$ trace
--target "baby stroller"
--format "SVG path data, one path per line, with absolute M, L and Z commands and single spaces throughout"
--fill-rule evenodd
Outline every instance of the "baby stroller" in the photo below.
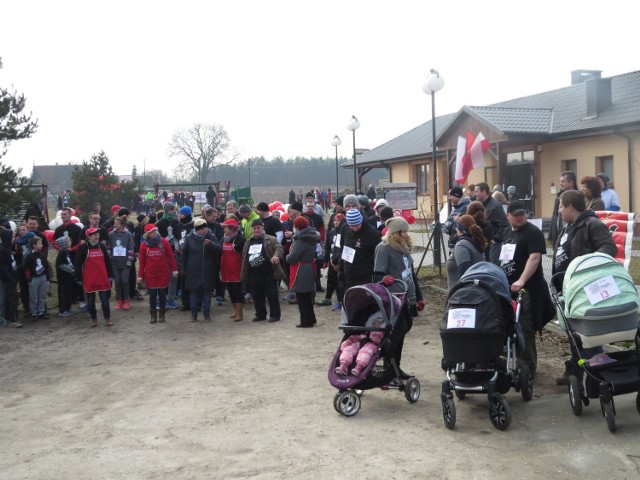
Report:
M 633 280 L 623 266 L 608 254 L 593 253 L 578 257 L 571 262 L 562 280 L 562 292 L 557 292 L 555 286 L 561 273 L 555 275 L 552 279 L 552 297 L 556 304 L 560 325 L 567 333 L 572 355 L 571 360 L 567 362 L 569 397 L 573 413 L 577 416 L 581 416 L 583 405 L 588 406 L 591 399 L 599 398 L 602 413 L 611 432 L 616 431 L 614 396 L 636 392 L 636 407 L 640 413 L 640 357 L 638 333 L 638 311 L 640 300 Z M 634 342 L 635 348 L 614 352 L 596 354 L 590 359 L 583 359 L 584 349 L 622 341 Z
M 502 394 L 507 393 L 512 386 L 521 393 L 524 400 L 529 402 L 533 395 L 533 379 L 528 366 L 518 366 L 516 349 L 523 346 L 524 338 L 518 326 L 521 306 L 521 296 L 517 301 L 515 315 L 508 280 L 500 268 L 488 262 L 481 262 L 469 268 L 449 293 L 445 312 L 440 329 L 443 351 L 442 369 L 446 371 L 447 379 L 442 382 L 441 401 L 445 426 L 452 430 L 456 425 L 456 410 L 452 390 L 461 401 L 469 394 L 488 394 L 490 419 L 494 427 L 500 430 L 506 430 L 511 422 L 512 412 L 510 406 Z
M 340 346 L 334 355 L 329 366 L 328 377 L 330 384 L 338 390 L 334 398 L 333 405 L 337 412 L 348 417 L 357 414 L 361 405 L 361 396 L 364 390 L 379 388 L 403 391 L 407 400 L 412 403 L 416 402 L 420 395 L 420 383 L 414 376 L 405 380 L 401 378 L 401 371 L 394 357 L 399 332 L 404 332 L 401 322 L 405 322 L 407 284 L 400 280 L 395 280 L 393 284 L 403 287 L 400 293 L 392 293 L 384 283 L 374 283 L 351 287 L 344 293 L 343 312 L 347 323 L 338 327 L 345 332 L 342 342 L 352 335 L 365 334 L 362 345 L 369 341 L 372 332 L 384 332 L 384 337 L 366 367 L 358 374 L 337 375 L 335 369 L 340 363 Z M 379 327 L 369 326 L 366 321 L 376 314 L 382 323 Z M 377 364 L 381 357 L 384 362 Z

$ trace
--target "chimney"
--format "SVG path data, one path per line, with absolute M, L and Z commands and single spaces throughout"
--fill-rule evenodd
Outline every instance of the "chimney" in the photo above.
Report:
M 595 78 L 600 80 L 602 71 L 600 70 L 590 70 L 580 69 L 578 70 L 570 71 L 571 75 L 571 85 L 576 85 L 584 82 L 589 79 Z
M 586 99 L 586 118 L 597 118 L 606 108 L 612 104 L 611 83 L 611 78 L 595 78 L 585 81 Z

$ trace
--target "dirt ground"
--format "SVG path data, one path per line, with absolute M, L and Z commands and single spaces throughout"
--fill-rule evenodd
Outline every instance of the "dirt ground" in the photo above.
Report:
M 317 307 L 318 325 L 312 329 L 294 329 L 298 319 L 297 307 L 282 303 L 282 321 L 275 323 L 251 323 L 252 309 L 247 307 L 244 322 L 230 322 L 231 306 L 213 307 L 213 323 L 190 323 L 188 313 L 169 311 L 167 324 L 149 325 L 147 302 L 137 301 L 129 312 L 113 312 L 115 327 L 90 328 L 86 313 L 34 323 L 26 321 L 23 329 L 0 329 L 1 367 L 0 477 L 4 479 L 52 479 L 367 478 L 498 478 L 638 478 L 640 474 L 640 420 L 633 395 L 617 397 L 619 432 L 610 435 L 595 401 L 579 418 L 572 416 L 565 387 L 556 387 L 552 380 L 560 370 L 565 341 L 548 332 L 540 344 L 540 365 L 532 402 L 525 402 L 514 390 L 505 395 L 513 410 L 513 421 L 508 431 L 497 431 L 489 422 L 486 396 L 478 395 L 457 402 L 458 418 L 456 429 L 450 432 L 443 424 L 439 393 L 444 374 L 440 368 L 441 346 L 438 330 L 444 296 L 433 289 L 425 289 L 428 306 L 407 336 L 402 365 L 420 380 L 423 393 L 413 405 L 398 391 L 369 390 L 363 394 L 361 411 L 350 419 L 338 414 L 331 405 L 336 391 L 327 381 L 327 366 L 340 341 L 339 316 L 326 307 Z

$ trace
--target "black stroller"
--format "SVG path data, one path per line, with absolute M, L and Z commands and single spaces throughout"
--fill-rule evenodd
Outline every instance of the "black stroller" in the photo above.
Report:
M 402 285 L 402 293 L 393 293 L 381 282 L 352 287 L 345 292 L 343 304 L 343 313 L 347 323 L 339 327 L 345 332 L 342 342 L 353 335 L 363 335 L 361 346 L 370 341 L 373 332 L 384 333 L 383 339 L 379 344 L 366 367 L 358 374 L 338 375 L 335 371 L 340 364 L 341 350 L 339 346 L 329 365 L 328 378 L 331 385 L 338 389 L 333 402 L 336 411 L 345 416 L 352 416 L 358 413 L 361 405 L 361 396 L 364 390 L 379 388 L 403 391 L 407 400 L 412 403 L 418 400 L 421 390 L 419 381 L 413 376 L 405 380 L 401 378 L 401 371 L 394 357 L 398 338 L 398 332 L 404 332 L 401 322 L 405 322 L 405 315 L 408 314 L 406 304 L 406 284 L 400 280 L 395 280 L 395 285 Z M 379 318 L 381 323 L 379 327 L 368 325 L 368 321 L 373 317 Z M 392 382 L 396 378 L 398 382 Z
M 443 380 L 441 398 L 444 422 L 447 428 L 454 429 L 456 421 L 456 410 L 452 390 L 461 401 L 469 394 L 488 394 L 490 419 L 495 429 L 506 430 L 510 424 L 512 416 L 511 408 L 502 394 L 507 393 L 512 386 L 521 393 L 524 400 L 529 402 L 533 395 L 533 379 L 528 366 L 518 367 L 516 348 L 522 347 L 524 340 L 518 325 L 521 306 L 521 297 L 517 302 L 515 315 L 509 286 L 506 276 L 500 268 L 488 262 L 481 262 L 470 267 L 460 280 L 449 292 L 446 309 L 440 330 L 443 349 L 442 369 L 446 371 L 447 379 Z
M 556 274 L 552 279 L 552 297 L 556 303 L 558 320 L 568 337 L 572 355 L 571 360 L 567 362 L 569 397 L 573 413 L 577 416 L 581 416 L 583 405 L 588 406 L 591 399 L 599 399 L 602 413 L 611 432 L 616 431 L 614 396 L 636 392 L 636 407 L 640 413 L 640 355 L 638 331 L 638 311 L 640 300 L 633 280 L 623 266 L 611 256 L 601 253 L 594 253 L 578 257 L 571 262 L 564 276 L 561 293 L 556 290 L 562 273 Z M 584 349 L 624 341 L 635 348 L 593 355 L 591 359 L 583 359 Z

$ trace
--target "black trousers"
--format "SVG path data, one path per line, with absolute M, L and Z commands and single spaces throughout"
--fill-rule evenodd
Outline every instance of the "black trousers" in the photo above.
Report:
M 58 269 L 56 270 L 58 281 L 58 293 L 59 313 L 70 310 L 74 299 L 74 294 L 76 283 L 73 275 Z
M 300 315 L 300 325 L 307 326 L 312 326 L 316 323 L 316 319 L 314 311 L 313 301 L 314 297 L 314 292 L 306 292 L 304 293 L 296 293 L 296 298 L 298 302 L 298 306 Z
M 265 278 L 250 278 L 249 287 L 255 306 L 256 317 L 262 319 L 267 319 L 266 301 L 264 300 L 268 299 L 270 313 L 269 318 L 277 319 L 279 320 L 281 316 L 281 312 L 276 282 L 272 276 Z
M 17 322 L 18 316 L 18 310 L 19 298 L 17 290 L 17 281 L 3 281 L 3 285 L 5 290 L 5 310 L 4 315 L 7 322 Z
M 229 296 L 231 303 L 244 303 L 244 298 L 242 292 L 242 284 L 239 282 L 230 282 L 222 284 L 227 287 L 226 288 L 229 293 Z M 224 290 L 221 291 L 224 292 Z
M 334 271 L 330 264 L 327 271 L 327 283 L 325 297 L 330 300 L 335 290 L 338 298 L 338 302 L 341 302 L 342 298 L 338 289 L 338 277 L 337 272 Z

